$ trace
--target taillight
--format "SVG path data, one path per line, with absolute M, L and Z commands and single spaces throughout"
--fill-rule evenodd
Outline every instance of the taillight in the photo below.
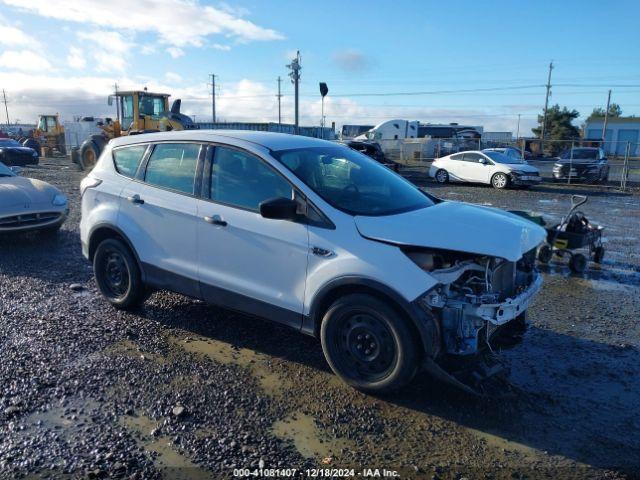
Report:
M 87 176 L 81 181 L 80 188 L 80 196 L 82 197 L 87 189 L 90 188 L 94 188 L 101 184 L 102 182 L 103 181 L 94 177 Z

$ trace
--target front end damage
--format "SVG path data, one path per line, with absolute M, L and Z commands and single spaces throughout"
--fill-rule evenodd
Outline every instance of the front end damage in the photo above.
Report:
M 475 393 L 486 394 L 507 371 L 497 355 L 500 349 L 510 346 L 520 340 L 525 328 L 525 313 L 530 303 L 540 289 L 543 281 L 535 268 L 535 249 L 531 250 L 516 262 L 494 257 L 439 250 L 406 249 L 405 253 L 439 282 L 417 300 L 418 306 L 434 319 L 439 336 L 435 350 L 424 366 L 435 376 Z

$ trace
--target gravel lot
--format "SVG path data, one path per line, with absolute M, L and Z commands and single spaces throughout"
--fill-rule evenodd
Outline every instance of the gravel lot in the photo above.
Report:
M 496 191 L 485 187 L 428 185 L 429 190 L 441 197 L 512 209 L 537 210 L 557 219 L 567 209 L 569 194 L 587 192 L 591 201 L 583 208 L 590 219 L 606 226 L 608 256 L 602 268 L 592 266 L 586 275 L 572 276 L 563 262 L 545 268 L 543 290 L 529 312 L 530 327 L 522 344 L 503 352 L 511 368 L 512 397 L 479 399 L 421 376 L 408 389 L 383 399 L 366 396 L 341 384 L 328 369 L 317 341 L 266 321 L 248 318 L 176 294 L 158 292 L 135 314 L 114 311 L 98 296 L 90 265 L 82 258 L 79 239 L 79 172 L 65 160 L 45 159 L 40 166 L 27 169 L 24 174 L 58 185 L 71 199 L 72 213 L 57 238 L 17 237 L 0 242 L 0 478 L 31 477 L 64 478 L 231 478 L 234 468 L 291 467 L 375 468 L 398 470 L 403 478 L 640 478 L 640 238 L 640 196 L 543 185 L 529 191 Z

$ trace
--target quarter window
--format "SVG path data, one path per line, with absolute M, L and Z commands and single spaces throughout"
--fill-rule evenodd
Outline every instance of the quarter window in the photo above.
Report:
M 147 145 L 137 145 L 133 146 L 120 148 L 113 151 L 113 155 L 116 171 L 122 175 L 132 178 L 136 173 L 141 160 L 147 148 Z
M 145 181 L 150 184 L 188 194 L 194 194 L 194 182 L 197 164 L 201 145 L 188 143 L 164 143 L 156 145 L 150 158 L 146 170 L 145 177 Z
M 218 147 L 215 150 L 214 162 L 212 167 L 210 197 L 214 201 L 242 208 L 258 211 L 260 203 L 266 200 L 279 197 L 292 198 L 292 187 L 283 177 L 257 157 L 232 148 Z
M 450 159 L 455 161 L 459 161 L 463 160 L 463 154 L 458 154 L 450 156 Z

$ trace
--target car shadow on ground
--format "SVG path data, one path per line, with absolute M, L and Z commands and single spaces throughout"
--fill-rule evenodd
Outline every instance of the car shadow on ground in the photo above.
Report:
M 505 360 L 511 367 L 509 396 L 477 397 L 435 380 L 425 373 L 419 374 L 410 386 L 394 394 L 377 397 L 376 400 L 408 409 L 416 416 L 437 416 L 471 429 L 514 442 L 505 448 L 532 448 L 597 467 L 618 469 L 632 475 L 640 475 L 640 414 L 636 407 L 640 402 L 640 385 L 632 380 L 640 374 L 640 353 L 636 347 L 616 347 L 531 326 L 522 344 L 504 353 Z M 238 348 L 250 349 L 259 353 L 293 362 L 323 372 L 329 372 L 319 341 L 268 321 L 237 314 L 199 302 L 184 301 L 167 311 L 151 302 L 141 309 L 140 315 Z

